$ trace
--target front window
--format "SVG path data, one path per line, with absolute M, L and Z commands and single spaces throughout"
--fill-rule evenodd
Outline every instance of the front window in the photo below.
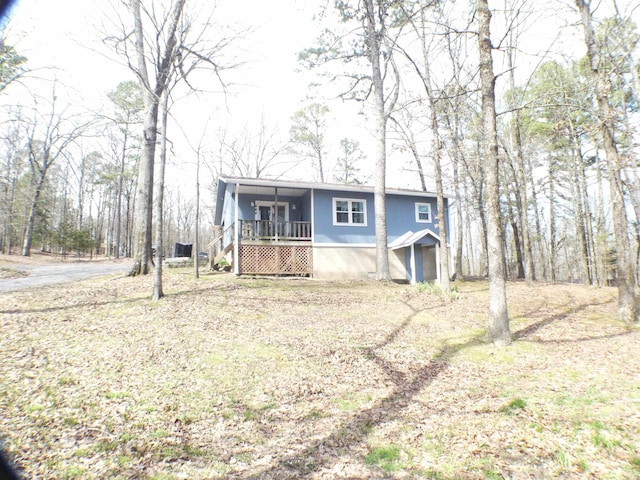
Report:
M 347 199 L 333 198 L 333 221 L 334 225 L 353 225 L 366 226 L 366 201 L 359 199 Z
M 427 203 L 415 203 L 416 222 L 421 223 L 432 223 L 431 214 L 431 204 Z

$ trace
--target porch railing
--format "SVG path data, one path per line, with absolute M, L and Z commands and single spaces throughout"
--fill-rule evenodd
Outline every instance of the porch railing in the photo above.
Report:
M 268 220 L 240 220 L 240 234 L 242 239 L 247 240 L 262 240 L 275 241 L 279 240 L 300 241 L 311 241 L 311 222 L 295 221 L 281 221 L 277 222 Z

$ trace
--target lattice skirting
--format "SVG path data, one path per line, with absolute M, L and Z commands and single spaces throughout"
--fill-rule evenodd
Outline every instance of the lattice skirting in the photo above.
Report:
M 311 275 L 313 267 L 312 254 L 312 247 L 304 245 L 240 245 L 239 249 L 240 265 L 240 274 L 288 275 Z

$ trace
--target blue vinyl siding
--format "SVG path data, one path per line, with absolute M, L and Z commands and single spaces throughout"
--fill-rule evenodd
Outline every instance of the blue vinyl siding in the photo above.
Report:
M 407 196 L 391 195 L 387 195 L 386 201 L 387 211 L 387 225 L 389 242 L 390 242 L 409 231 L 415 232 L 427 228 L 439 235 L 439 230 L 436 224 L 435 216 L 437 215 L 436 202 L 435 198 L 430 198 Z M 415 206 L 416 203 L 429 203 L 431 206 L 432 223 L 416 222 Z
M 225 227 L 233 224 L 235 217 L 235 203 L 233 195 L 234 184 L 225 184 L 224 201 L 222 215 L 223 220 Z
M 319 190 L 314 190 L 314 239 L 316 243 L 340 243 L 351 244 L 355 243 L 362 244 L 375 243 L 375 226 L 373 202 L 373 195 L 368 193 Z M 333 225 L 333 198 L 354 199 L 361 199 L 366 201 L 366 209 L 367 217 L 366 226 L 356 225 Z
M 312 219 L 311 193 L 312 191 L 307 191 L 303 196 L 297 199 L 300 209 L 300 213 L 298 214 L 298 218 L 292 219 L 299 221 L 311 221 Z
M 311 221 L 310 202 L 303 197 L 289 197 L 278 195 L 278 203 L 283 204 L 288 203 L 290 221 Z M 271 203 L 275 201 L 275 197 L 271 195 L 240 194 L 239 201 L 239 220 L 255 220 L 255 202 L 269 202 Z M 254 203 L 253 207 L 250 203 Z M 302 212 L 299 215 L 298 211 Z
M 315 208 L 314 229 L 316 243 L 338 243 L 375 244 L 375 223 L 374 200 L 373 194 L 337 191 L 315 190 L 314 195 Z M 434 233 L 439 234 L 435 218 L 437 211 L 435 198 L 386 194 L 388 242 L 391 242 L 408 231 L 418 231 L 427 228 L 431 229 Z M 333 198 L 358 199 L 366 200 L 367 226 L 333 225 Z M 431 203 L 432 223 L 416 222 L 415 203 Z M 433 238 L 427 237 L 421 243 L 427 245 L 434 244 Z

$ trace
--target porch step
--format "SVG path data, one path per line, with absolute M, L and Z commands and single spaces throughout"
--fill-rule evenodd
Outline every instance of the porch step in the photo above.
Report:
M 213 262 L 212 261 L 212 266 L 214 266 L 217 264 L 230 252 L 233 247 L 233 243 L 234 242 L 230 243 L 222 250 L 217 254 Z

